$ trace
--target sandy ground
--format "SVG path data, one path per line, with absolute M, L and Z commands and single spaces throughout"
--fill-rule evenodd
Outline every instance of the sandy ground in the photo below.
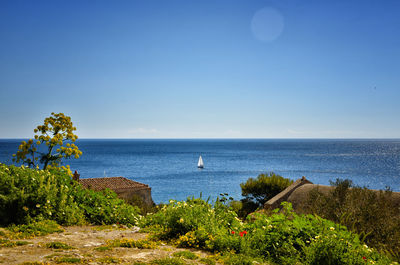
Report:
M 0 264 L 8 264 L 6 265 L 20 264 L 24 262 L 42 262 L 50 264 L 56 264 L 60 257 L 64 257 L 81 258 L 81 264 L 110 264 L 112 260 L 119 264 L 131 264 L 137 261 L 146 262 L 155 259 L 167 257 L 171 257 L 174 252 L 182 250 L 168 245 L 161 245 L 156 249 L 118 248 L 113 248 L 112 250 L 100 251 L 94 249 L 106 244 L 107 240 L 124 239 L 132 239 L 136 240 L 146 238 L 148 235 L 144 233 L 140 233 L 137 227 L 121 229 L 117 228 L 112 228 L 99 231 L 99 227 L 87 226 L 76 226 L 74 227 L 64 227 L 65 231 L 31 239 L 21 240 L 30 242 L 29 244 L 15 247 L 6 247 L 0 248 Z M 73 247 L 73 249 L 64 250 L 52 249 L 47 248 L 45 244 L 51 242 L 60 242 L 65 243 Z M 207 253 L 195 250 L 191 251 L 202 257 L 206 257 Z M 194 263 L 202 264 L 197 262 L 191 262 Z

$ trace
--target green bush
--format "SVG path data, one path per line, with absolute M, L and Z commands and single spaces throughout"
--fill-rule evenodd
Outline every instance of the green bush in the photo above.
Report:
M 32 238 L 38 236 L 44 236 L 53 233 L 60 232 L 64 231 L 61 226 L 54 221 L 48 220 L 42 220 L 44 221 L 32 222 L 28 224 L 14 225 L 14 224 L 7 227 L 8 232 L 4 236 L 8 238 L 15 239 L 23 239 Z
M 231 211 L 221 202 L 217 201 L 214 206 L 201 199 L 189 198 L 187 200 L 182 202 L 171 200 L 169 204 L 165 205 L 156 213 L 147 215 L 140 224 L 142 227 L 147 226 L 157 226 L 162 227 L 158 235 L 163 239 L 177 239 L 191 232 L 196 232 L 196 237 L 199 241 L 194 245 L 198 245 L 205 247 L 210 235 L 219 233 L 220 231 L 225 232 L 240 226 L 240 222 L 235 212 Z M 181 240 L 183 245 L 185 243 Z
M 85 189 L 79 184 L 71 179 L 69 175 L 57 169 L 47 170 L 37 170 L 24 167 L 8 166 L 0 163 L 0 225 L 19 224 L 25 224 L 41 220 L 53 220 L 60 224 L 66 225 L 81 224 L 88 222 L 94 224 L 110 224 L 114 223 L 129 224 L 135 224 L 138 220 L 138 209 L 117 198 L 116 194 L 108 190 L 104 192 L 97 192 Z
M 293 181 L 272 172 L 268 174 L 260 174 L 256 179 L 250 178 L 244 183 L 240 184 L 242 190 L 242 194 L 245 198 L 242 201 L 242 210 L 239 214 L 244 216 L 264 206 L 265 202 L 272 198 L 293 183 Z
M 157 213 L 146 216 L 141 223 L 142 226 L 157 226 L 156 233 L 162 238 L 171 240 L 181 247 L 185 247 L 205 249 L 217 253 L 222 253 L 222 261 L 228 264 L 250 264 L 254 261 L 261 262 L 270 262 L 278 264 L 294 264 L 298 263 L 307 264 L 337 264 L 360 264 L 366 260 L 380 264 L 391 264 L 389 259 L 363 244 L 358 235 L 350 232 L 345 227 L 328 220 L 312 215 L 299 215 L 293 212 L 290 203 L 282 203 L 283 208 L 280 212 L 275 211 L 270 215 L 256 213 L 244 223 L 240 222 L 235 213 L 226 206 L 217 201 L 214 206 L 200 199 L 189 199 L 184 202 L 172 201 Z M 238 255 L 230 257 L 231 253 Z
M 351 180 L 338 180 L 332 184 L 337 187 L 333 191 L 326 195 L 315 190 L 310 193 L 307 202 L 298 210 L 301 212 L 317 214 L 325 218 L 344 225 L 349 229 L 361 235 L 367 244 L 381 251 L 383 251 L 400 260 L 400 209 L 391 198 L 392 194 L 389 190 L 385 191 L 381 191 L 377 193 L 366 188 L 353 187 Z

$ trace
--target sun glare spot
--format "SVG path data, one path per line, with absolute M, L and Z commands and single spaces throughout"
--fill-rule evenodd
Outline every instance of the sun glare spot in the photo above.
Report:
M 251 22 L 251 28 L 252 32 L 256 39 L 265 42 L 271 42 L 278 38 L 281 34 L 284 28 L 284 19 L 280 12 L 273 8 L 267 7 L 257 11 L 254 15 Z

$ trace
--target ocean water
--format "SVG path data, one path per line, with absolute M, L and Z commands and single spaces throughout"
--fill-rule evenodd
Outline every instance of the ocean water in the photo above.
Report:
M 348 178 L 358 185 L 376 189 L 384 189 L 388 187 L 395 191 L 400 191 L 400 139 L 388 140 L 280 140 L 241 140 L 138 140 L 112 139 L 114 140 L 81 139 L 76 142 L 83 155 L 78 159 L 64 160 L 70 165 L 72 170 L 76 170 L 81 174 L 81 178 L 91 178 L 107 176 L 121 176 L 150 185 L 155 203 L 165 202 L 171 199 L 183 200 L 190 196 L 208 198 L 210 195 L 213 200 L 221 193 L 227 193 L 236 199 L 241 199 L 240 183 L 261 173 L 272 171 L 283 176 L 294 180 L 304 176 L 314 183 L 327 184 L 337 178 Z M 12 154 L 16 152 L 21 140 L 8 140 L 2 139 L 0 143 L 0 163 L 11 164 Z M 196 167 L 199 155 L 203 157 L 205 168 L 200 170 Z

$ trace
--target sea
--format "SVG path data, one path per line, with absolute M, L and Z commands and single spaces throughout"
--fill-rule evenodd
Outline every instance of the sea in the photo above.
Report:
M 90 178 L 120 176 L 150 185 L 153 199 L 157 203 L 165 203 L 171 199 L 184 200 L 188 197 L 200 197 L 213 200 L 225 193 L 237 200 L 242 199 L 240 184 L 245 182 L 248 178 L 256 178 L 259 174 L 273 172 L 287 178 L 295 180 L 304 176 L 314 183 L 327 185 L 339 178 L 352 180 L 355 185 L 376 189 L 390 188 L 394 191 L 400 191 L 400 139 L 260 139 L 123 139 L 80 139 L 75 143 L 83 153 L 79 159 L 67 159 L 64 164 L 69 164 L 73 171 L 77 170 L 82 178 Z M 12 164 L 12 154 L 15 154 L 22 139 L 0 139 L 0 163 Z M 204 162 L 204 169 L 198 169 L 197 164 L 200 154 Z

